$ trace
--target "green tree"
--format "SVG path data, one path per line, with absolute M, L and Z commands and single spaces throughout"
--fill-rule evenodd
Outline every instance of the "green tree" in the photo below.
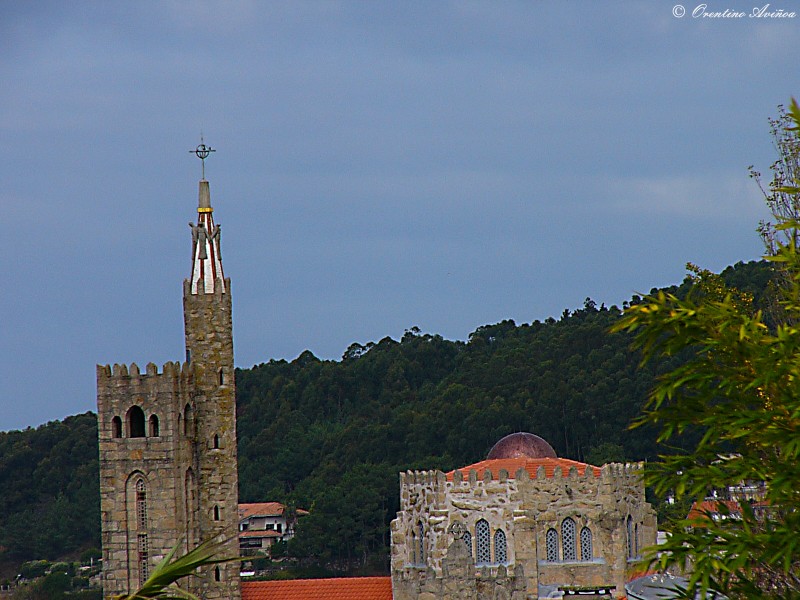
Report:
M 770 328 L 759 310 L 754 310 L 746 295 L 724 286 L 719 276 L 693 268 L 697 285 L 684 299 L 661 291 L 630 307 L 613 330 L 631 332 L 646 361 L 691 352 L 691 359 L 659 378 L 639 423 L 660 427 L 659 442 L 667 443 L 686 431 L 696 431 L 699 441 L 692 450 L 664 456 L 645 473 L 645 481 L 663 495 L 671 490 L 678 499 L 706 497 L 712 490 L 724 490 L 748 481 L 766 482 L 766 502 L 760 506 L 742 503 L 741 518 L 705 518 L 701 522 L 679 521 L 658 560 L 661 567 L 690 564 L 692 569 L 686 597 L 694 598 L 698 590 L 716 589 L 736 598 L 800 598 L 800 460 L 800 329 L 793 324 L 800 323 L 800 256 L 796 236 L 775 237 L 770 259 L 779 265 L 784 275 L 779 282 L 779 301 L 786 319 Z M 799 226 L 794 214 L 778 215 L 777 232 L 796 231 Z M 800 125 L 800 110 L 793 100 L 789 112 L 794 132 Z M 797 193 L 797 179 L 776 188 L 777 193 Z

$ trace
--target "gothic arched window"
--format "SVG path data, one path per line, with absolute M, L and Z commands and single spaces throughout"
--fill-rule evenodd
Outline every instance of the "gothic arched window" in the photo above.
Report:
M 115 416 L 112 420 L 112 436 L 115 438 L 122 438 L 122 421 L 119 416 Z
M 592 535 L 591 530 L 587 527 L 582 527 L 580 534 L 580 539 L 581 561 L 591 561 L 593 557 Z
M 562 551 L 564 561 L 573 561 L 577 560 L 576 547 L 576 529 L 575 522 L 570 518 L 566 518 L 562 523 L 561 531 L 563 548 Z
M 629 559 L 633 558 L 634 554 L 633 541 L 633 530 L 632 517 L 628 514 L 626 521 L 627 545 L 627 553 Z
M 488 522 L 482 519 L 476 523 L 476 564 L 480 565 L 489 564 L 491 560 L 490 549 L 490 528 Z
M 549 562 L 558 562 L 558 532 L 553 528 L 547 529 L 546 538 L 546 560 Z
M 426 563 L 425 550 L 425 540 L 423 526 L 422 522 L 418 522 L 418 564 L 422 565 Z
M 145 418 L 143 410 L 138 406 L 134 405 L 129 410 L 127 416 L 129 437 L 133 438 L 140 437 L 145 437 Z
M 473 557 L 472 540 L 472 536 L 470 532 L 466 531 L 463 536 L 463 540 L 466 546 L 468 553 L 471 559 Z
M 155 415 L 151 415 L 149 419 L 149 433 L 150 437 L 159 437 L 159 418 Z
M 503 530 L 498 529 L 494 535 L 494 545 L 495 549 L 494 551 L 495 563 L 499 563 L 504 564 L 508 562 L 507 555 L 507 547 L 506 536 Z

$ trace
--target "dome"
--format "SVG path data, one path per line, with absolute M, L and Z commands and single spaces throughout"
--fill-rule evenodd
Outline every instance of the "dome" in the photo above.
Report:
M 487 460 L 511 458 L 557 458 L 557 454 L 547 441 L 536 435 L 529 433 L 520 432 L 511 434 L 504 437 L 495 444 L 487 456 Z

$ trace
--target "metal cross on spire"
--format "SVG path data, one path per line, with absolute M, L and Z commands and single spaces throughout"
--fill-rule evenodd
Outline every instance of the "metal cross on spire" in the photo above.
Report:
M 201 132 L 201 142 L 194 150 L 190 150 L 189 153 L 194 153 L 197 157 L 201 159 L 202 163 L 202 179 L 205 180 L 205 173 L 204 169 L 205 163 L 205 159 L 208 158 L 209 154 L 217 151 L 211 147 L 204 144 L 203 135 Z

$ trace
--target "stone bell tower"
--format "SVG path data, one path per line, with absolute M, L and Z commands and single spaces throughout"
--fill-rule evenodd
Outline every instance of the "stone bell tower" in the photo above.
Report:
M 183 284 L 186 362 L 165 364 L 160 372 L 151 362 L 143 374 L 137 365 L 98 365 L 97 373 L 104 598 L 136 589 L 169 550 L 179 544 L 181 553 L 208 539 L 227 540 L 221 555 L 238 556 L 238 491 L 235 398 L 230 282 L 223 274 L 220 247 L 220 227 L 214 223 L 208 180 L 199 181 L 198 223 L 190 223 L 192 256 L 191 275 Z M 239 565 L 235 562 L 208 567 L 182 585 L 193 593 L 205 599 L 240 599 Z M 212 150 L 201 143 L 195 154 L 204 160 Z

